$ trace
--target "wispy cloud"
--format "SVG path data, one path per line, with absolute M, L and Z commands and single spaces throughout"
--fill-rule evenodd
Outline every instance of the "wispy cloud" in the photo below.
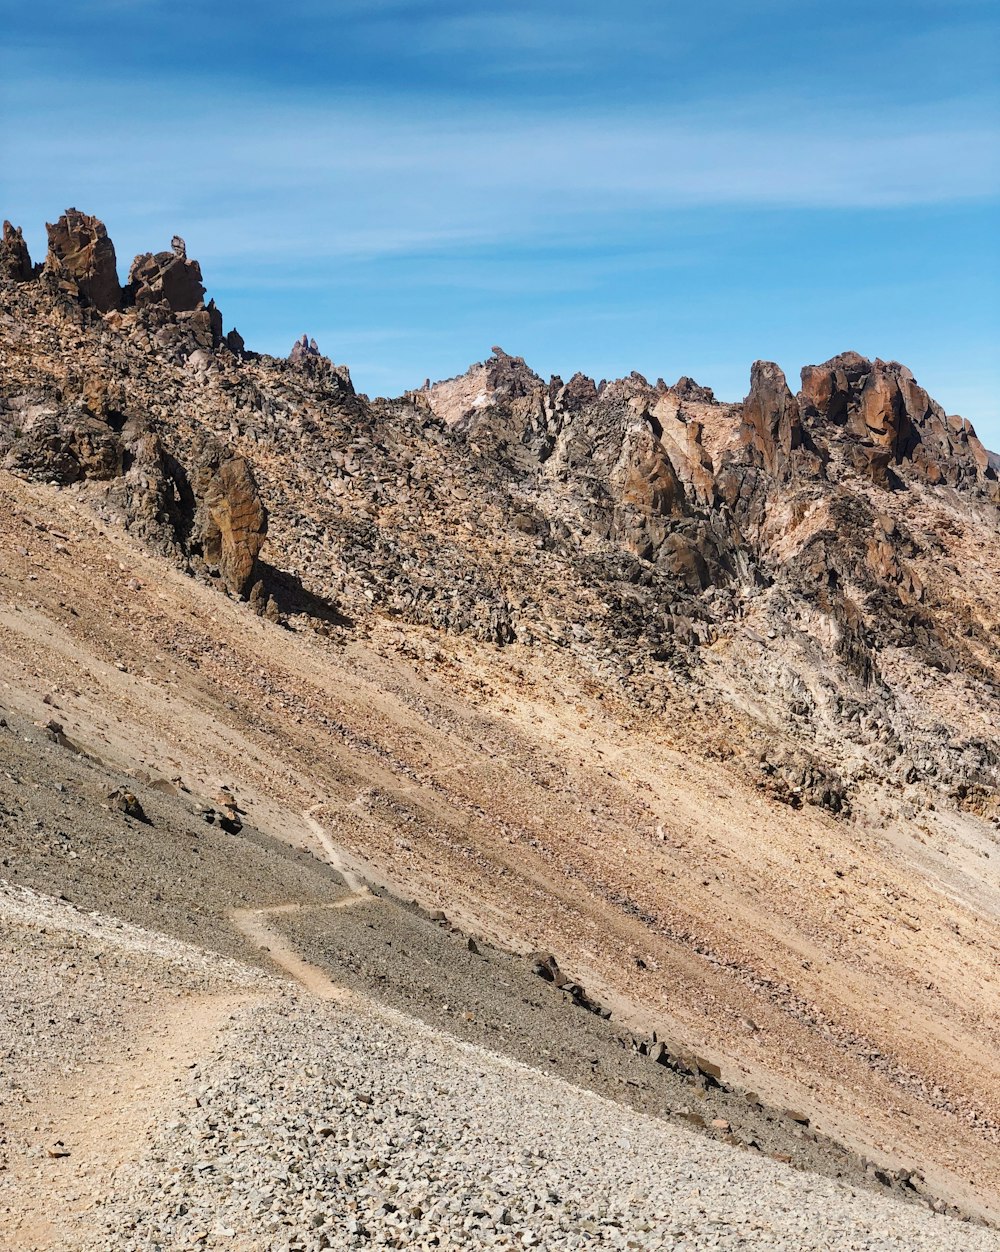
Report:
M 262 238 L 274 258 L 305 252 L 314 257 L 401 255 L 514 241 L 579 238 L 679 209 L 718 206 L 794 209 L 881 209 L 960 202 L 1000 195 L 1000 136 L 973 101 L 920 110 L 884 110 L 877 119 L 842 109 L 830 114 L 765 98 L 684 110 L 621 109 L 587 114 L 490 107 L 466 108 L 331 103 L 306 95 L 228 97 L 222 102 L 163 90 L 151 99 L 136 85 L 32 81 L 7 83 L 10 105 L 6 128 L 7 193 L 15 204 L 34 204 L 44 195 L 49 214 L 60 210 L 66 197 L 123 214 L 182 219 L 208 236 L 213 253 L 236 259 L 260 250 Z M 80 98 L 87 98 L 87 143 L 67 121 Z
M 818 92 L 806 80 L 754 92 L 746 85 L 694 95 L 645 92 L 637 70 L 634 92 L 537 100 L 522 91 L 437 93 L 400 75 L 376 75 L 364 94 L 338 76 L 334 57 L 326 84 L 203 76 L 191 64 L 164 65 L 150 78 L 77 73 L 62 77 L 25 44 L 16 56 L 0 51 L 3 187 L 0 212 L 24 225 L 34 256 L 45 249 L 41 224 L 72 204 L 106 218 L 124 269 L 135 252 L 164 246 L 178 230 L 201 261 L 211 290 L 257 346 L 277 349 L 308 326 L 335 355 L 370 354 L 384 342 L 395 365 L 368 362 L 373 387 L 454 373 L 497 340 L 530 356 L 531 343 L 548 344 L 554 367 L 607 373 L 624 368 L 670 373 L 662 345 L 673 344 L 677 372 L 714 366 L 720 337 L 739 366 L 704 379 L 735 396 L 755 355 L 799 352 L 800 325 L 814 324 L 820 358 L 856 342 L 863 316 L 872 350 L 922 363 L 904 350 L 921 324 L 927 356 L 954 357 L 956 343 L 996 323 L 987 306 L 989 258 L 975 240 L 965 249 L 937 250 L 932 231 L 891 258 L 896 223 L 976 211 L 1000 198 L 1000 121 L 995 101 L 967 92 L 916 104 Z M 503 26 L 505 56 L 489 59 L 497 75 L 552 57 L 568 59 L 607 36 L 596 6 L 553 47 L 545 42 L 555 25 L 528 22 L 519 3 Z M 494 22 L 457 3 L 444 8 L 415 43 L 453 65 L 495 35 Z M 350 0 L 355 21 L 375 22 L 422 21 L 419 3 Z M 920 292 L 941 251 L 940 271 L 974 251 L 965 279 L 951 267 L 946 297 Z M 966 366 L 942 368 L 942 379 L 983 373 L 984 348 Z M 88 0 L 91 5 L 162 8 L 155 0 Z M 986 385 L 967 391 L 981 406 L 994 405 Z M 797 222 L 798 252 L 792 254 L 784 227 Z M 916 285 L 903 295 L 892 287 L 903 277 Z M 669 72 L 654 62 L 643 74 Z M 784 0 L 765 0 L 771 15 Z

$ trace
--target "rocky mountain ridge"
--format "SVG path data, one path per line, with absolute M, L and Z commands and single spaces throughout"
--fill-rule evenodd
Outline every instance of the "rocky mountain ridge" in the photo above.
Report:
M 300 612 L 326 632 L 379 613 L 496 643 L 572 649 L 607 683 L 642 708 L 665 713 L 677 699 L 709 701 L 728 728 L 719 746 L 781 798 L 847 812 L 856 789 L 875 776 L 991 814 L 1000 776 L 996 598 L 987 594 L 995 566 L 1000 481 L 970 423 L 945 414 L 902 365 L 845 353 L 805 369 L 795 396 L 776 364 L 755 362 L 744 402 L 725 405 L 691 379 L 545 380 L 501 349 L 464 375 L 387 400 L 357 396 L 346 367 L 334 365 L 304 336 L 286 361 L 249 352 L 205 295 L 200 268 L 176 236 L 169 251 L 138 256 L 120 286 L 113 246 L 101 221 L 71 209 L 51 227 L 45 263 L 32 265 L 20 231 L 6 222 L 0 256 L 5 311 L 0 362 L 0 451 L 9 472 L 83 489 L 101 514 L 275 618 Z M 947 707 L 923 694 L 935 675 L 948 690 Z
M 3 878 L 117 917 L 246 955 L 225 905 L 269 910 L 295 952 L 339 980 L 363 966 L 383 1001 L 394 987 L 415 1014 L 495 1048 L 536 991 L 501 998 L 485 1019 L 444 958 L 429 965 L 362 892 L 354 923 L 325 892 L 306 896 L 279 866 L 304 857 L 419 906 L 471 961 L 464 935 L 520 953 L 525 980 L 542 953 L 612 1014 L 611 1028 L 703 1058 L 735 1093 L 754 1092 L 902 1180 L 921 1170 L 927 1195 L 993 1219 L 1000 1210 L 997 999 L 998 582 L 996 468 L 964 422 L 946 417 L 899 365 L 847 354 L 806 370 L 796 395 L 775 365 L 756 364 L 744 402 L 725 405 L 694 381 L 546 379 L 499 349 L 460 378 L 372 401 L 304 335 L 285 359 L 254 353 L 223 324 L 182 241 L 136 259 L 122 285 L 103 226 L 75 211 L 54 226 L 52 256 L 34 265 L 16 228 L 5 227 L 0 269 L 0 729 L 5 741 Z M 614 1097 L 619 1078 L 573 1018 L 600 1021 L 573 997 L 564 1005 L 573 1053 Z M 539 1034 L 541 1072 L 560 1058 Z

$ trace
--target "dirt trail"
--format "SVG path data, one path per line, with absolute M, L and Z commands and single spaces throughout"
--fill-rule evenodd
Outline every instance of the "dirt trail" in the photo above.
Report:
M 293 903 L 267 908 L 233 910 L 230 916 L 234 924 L 246 938 L 270 957 L 272 961 L 310 992 L 320 998 L 345 1003 L 355 1000 L 356 996 L 348 989 L 334 984 L 322 970 L 302 960 L 291 946 L 277 930 L 268 924 L 267 918 L 298 912 L 345 909 L 376 898 L 364 886 L 348 896 L 329 905 L 302 905 Z
M 268 923 L 268 918 L 307 911 L 332 911 L 351 907 L 375 899 L 365 882 L 347 865 L 343 853 L 332 841 L 324 828 L 312 815 L 317 805 L 302 815 L 319 842 L 328 861 L 344 880 L 350 894 L 329 904 L 302 904 L 294 902 L 263 908 L 236 909 L 229 914 L 236 928 L 277 965 L 318 998 L 345 1003 L 355 998 L 348 989 L 334 984 L 322 970 L 304 961 L 278 931 Z
M 3 1252 L 38 1252 L 58 1244 L 79 1244 L 81 1222 L 110 1191 L 115 1172 L 125 1163 L 141 1158 L 148 1134 L 174 1102 L 176 1087 L 186 1072 L 203 1059 L 226 1022 L 240 1012 L 261 1004 L 266 997 L 247 992 L 186 997 L 164 994 L 151 1004 L 135 1036 L 81 1073 L 55 1082 L 44 1102 L 32 1106 L 30 1136 L 38 1145 L 38 1155 L 15 1155 L 4 1182 L 5 1202 L 11 1206 L 3 1236 Z M 67 1153 L 53 1157 L 50 1152 Z
M 324 828 L 311 814 L 323 805 L 318 804 L 303 814 L 304 819 L 319 843 L 329 864 L 340 874 L 348 888 L 354 893 L 368 895 L 367 884 L 347 863 L 342 849 L 333 842 Z
M 35 1252 L 79 1246 L 90 1217 L 113 1191 L 115 1175 L 122 1165 L 142 1158 L 150 1132 L 176 1109 L 179 1084 L 189 1070 L 206 1059 L 226 1022 L 272 998 L 267 992 L 232 991 L 192 995 L 160 989 L 131 1027 L 90 1059 L 80 1074 L 54 1074 L 42 1099 L 31 1105 L 22 1125 L 5 1127 L 24 1143 L 0 1181 L 0 1211 L 6 1209 L 0 1243 L 3 1252 Z M 350 893 L 330 903 L 287 902 L 276 906 L 235 909 L 228 916 L 238 931 L 306 990 L 321 999 L 343 1004 L 358 998 L 299 957 L 270 919 L 307 910 L 341 910 L 377 899 L 358 875 L 352 871 L 318 822 L 306 816 L 328 859 L 345 880 Z

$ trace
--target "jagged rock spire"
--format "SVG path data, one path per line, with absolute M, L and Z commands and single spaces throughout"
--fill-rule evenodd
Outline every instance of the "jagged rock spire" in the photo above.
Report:
M 293 362 L 300 362 L 308 357 L 317 358 L 321 355 L 316 340 L 303 334 L 300 340 L 296 340 L 289 354 L 289 360 Z
M 0 243 L 0 277 L 19 282 L 29 281 L 34 275 L 34 271 L 27 246 L 24 241 L 21 227 L 16 228 L 6 219 L 3 224 L 3 234 Z
M 46 224 L 49 248 L 44 270 L 58 279 L 73 283 L 84 300 L 102 313 L 121 308 L 122 290 L 118 279 L 115 249 L 103 222 L 74 208 L 68 208 L 55 224 Z

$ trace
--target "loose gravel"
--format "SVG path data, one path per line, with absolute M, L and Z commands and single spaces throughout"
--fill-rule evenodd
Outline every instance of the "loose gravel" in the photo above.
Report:
M 346 1248 L 749 1249 L 926 1252 L 998 1252 L 1000 1235 L 744 1154 L 625 1108 L 387 1011 L 336 1007 L 283 991 L 274 1002 L 234 1023 L 211 1060 L 191 1073 L 183 1109 L 156 1133 L 140 1164 L 121 1172 L 97 1213 L 95 1229 L 77 1235 L 72 1252 L 163 1252 L 186 1247 L 285 1252 Z

